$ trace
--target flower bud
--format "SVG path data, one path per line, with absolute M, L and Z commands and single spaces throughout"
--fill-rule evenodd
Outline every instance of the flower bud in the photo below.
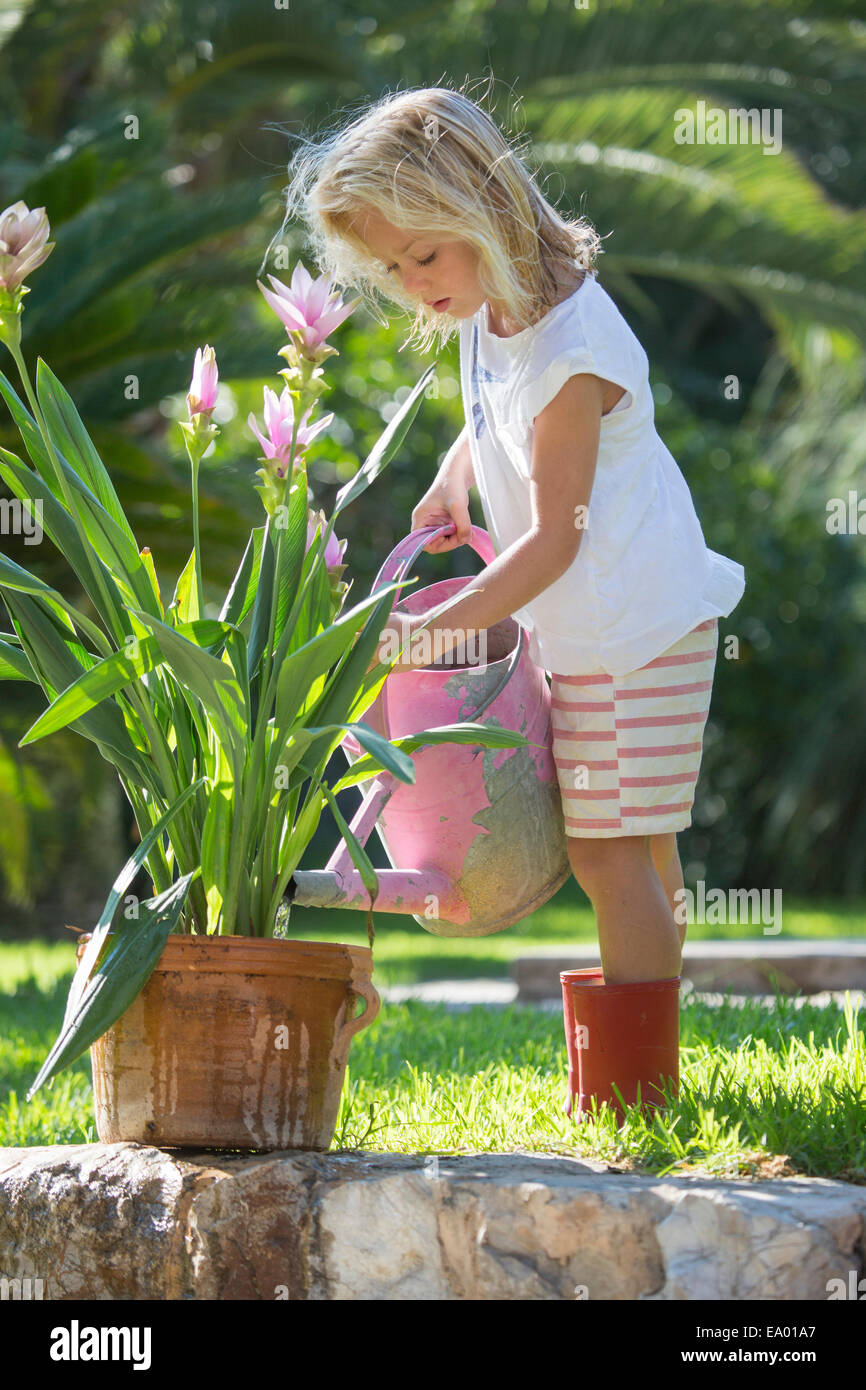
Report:
M 54 248 L 55 244 L 46 242 L 50 231 L 49 221 L 44 207 L 31 210 L 20 200 L 0 212 L 0 290 L 13 293 L 19 290 L 29 273 L 43 263 Z
M 192 377 L 186 400 L 190 419 L 199 414 L 211 412 L 217 402 L 218 386 L 218 369 L 214 349 L 207 345 L 203 351 L 200 347 L 196 353 Z

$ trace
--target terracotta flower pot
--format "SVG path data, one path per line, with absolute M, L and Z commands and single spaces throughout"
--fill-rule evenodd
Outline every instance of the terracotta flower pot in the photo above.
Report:
M 101 1142 L 133 1141 L 162 1147 L 327 1150 L 333 1138 L 352 1035 L 374 1020 L 382 1002 L 371 981 L 373 962 L 371 949 L 341 944 L 228 936 L 204 938 L 172 934 L 146 987 L 120 1019 L 91 1048 L 97 1133 Z M 366 1000 L 365 1013 L 354 1018 L 357 997 Z M 89 938 L 83 935 L 78 946 L 79 959 Z

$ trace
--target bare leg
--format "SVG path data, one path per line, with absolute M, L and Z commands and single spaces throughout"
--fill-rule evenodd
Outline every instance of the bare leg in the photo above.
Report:
M 686 938 L 687 926 L 685 918 L 685 909 L 682 897 L 677 898 L 676 893 L 684 888 L 683 874 L 677 845 L 676 832 L 649 836 L 652 858 L 671 907 L 682 947 Z
M 577 880 L 592 902 L 596 918 L 602 966 L 606 983 L 623 983 L 671 978 L 681 973 L 681 944 L 672 909 L 650 851 L 651 836 L 596 838 L 568 837 L 569 859 Z

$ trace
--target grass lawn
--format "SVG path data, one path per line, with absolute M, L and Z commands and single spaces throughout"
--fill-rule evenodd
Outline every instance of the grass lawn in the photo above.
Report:
M 385 1004 L 375 1022 L 354 1039 L 334 1147 L 420 1154 L 526 1150 L 591 1157 L 654 1174 L 686 1172 L 745 1177 L 800 1173 L 866 1183 L 866 1034 L 852 1008 L 800 1006 L 780 995 L 772 1008 L 756 1001 L 713 1007 L 687 996 L 682 1000 L 680 1097 L 668 1110 L 648 1121 L 633 1110 L 618 1130 L 611 1112 L 578 1127 L 562 1113 L 567 1067 L 562 1015 L 518 1005 L 450 1013 L 441 1005 L 413 1001 Z M 6 943 L 0 948 L 0 1145 L 94 1142 L 89 1060 L 83 1056 L 26 1105 L 23 1097 L 58 1032 L 73 964 L 74 941 Z M 508 962 L 519 953 L 595 939 L 591 911 L 568 884 L 551 904 L 497 937 L 455 940 L 432 937 L 410 919 L 375 916 L 375 981 L 379 986 L 436 978 L 508 975 Z M 786 902 L 782 936 L 824 937 L 860 935 L 863 906 Z M 363 913 L 294 912 L 291 936 L 368 944 Z M 690 938 L 749 935 L 762 929 L 748 923 L 735 930 L 696 924 L 689 928 Z

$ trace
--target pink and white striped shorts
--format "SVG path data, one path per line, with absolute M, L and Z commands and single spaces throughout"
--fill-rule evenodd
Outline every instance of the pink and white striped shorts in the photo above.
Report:
M 648 664 L 618 678 L 603 671 L 566 677 L 551 673 L 553 755 L 561 791 L 567 835 L 594 838 L 668 833 L 689 827 L 701 759 L 703 734 L 709 709 L 718 644 L 718 618 L 704 621 Z

